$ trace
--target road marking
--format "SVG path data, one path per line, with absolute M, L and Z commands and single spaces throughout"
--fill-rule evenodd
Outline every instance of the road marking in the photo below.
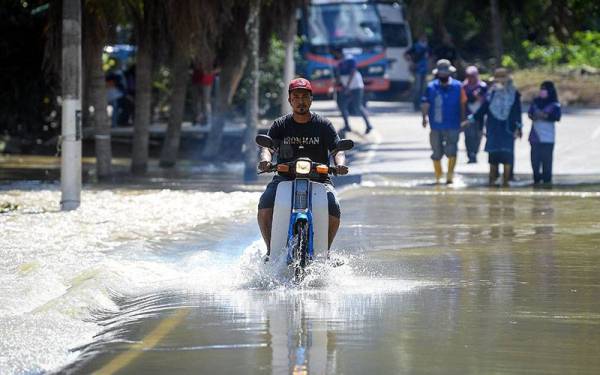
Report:
M 179 309 L 174 314 L 163 320 L 146 336 L 139 342 L 133 345 L 125 352 L 121 354 L 97 371 L 93 374 L 109 375 L 113 374 L 127 366 L 143 353 L 143 351 L 153 348 L 189 314 L 189 309 Z

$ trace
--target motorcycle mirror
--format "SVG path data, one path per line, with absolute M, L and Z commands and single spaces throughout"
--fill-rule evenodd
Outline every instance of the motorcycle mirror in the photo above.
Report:
M 274 143 L 273 142 L 272 138 L 267 135 L 260 134 L 256 136 L 255 141 L 259 146 L 267 148 L 273 148 Z
M 344 151 L 352 149 L 354 147 L 354 143 L 352 140 L 348 139 L 341 139 L 336 145 L 336 150 L 339 151 Z

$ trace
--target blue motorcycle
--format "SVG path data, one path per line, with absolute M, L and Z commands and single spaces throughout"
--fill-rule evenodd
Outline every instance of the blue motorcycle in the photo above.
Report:
M 290 181 L 283 181 L 278 184 L 276 193 L 271 232 L 271 257 L 283 255 L 279 252 L 287 252 L 287 264 L 293 269 L 295 281 L 301 281 L 304 277 L 307 266 L 315 259 L 322 258 L 327 260 L 328 250 L 328 228 L 329 224 L 327 190 L 325 184 L 313 180 L 313 179 L 336 173 L 336 169 L 327 165 L 313 162 L 308 158 L 299 158 L 293 161 L 274 165 L 271 169 L 264 172 L 277 172 L 285 176 L 290 177 Z M 270 137 L 265 135 L 258 135 L 255 142 L 259 145 L 276 151 L 276 145 Z M 347 139 L 342 139 L 337 144 L 333 153 L 349 150 L 354 147 L 354 141 Z

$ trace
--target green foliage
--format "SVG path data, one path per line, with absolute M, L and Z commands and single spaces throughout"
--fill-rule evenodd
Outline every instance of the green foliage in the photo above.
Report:
M 518 69 L 519 66 L 515 59 L 510 55 L 506 54 L 502 56 L 501 65 L 503 67 L 512 70 Z
M 276 117 L 280 112 L 280 98 L 282 90 L 284 86 L 283 77 L 283 71 L 285 56 L 285 47 L 280 39 L 273 35 L 270 40 L 269 52 L 265 54 L 261 57 L 259 67 L 260 71 L 259 94 L 259 115 L 262 117 Z M 245 111 L 245 104 L 249 96 L 250 82 L 247 74 L 243 80 L 234 97 L 233 103 L 235 107 L 242 111 Z
M 549 67 L 553 68 L 561 64 L 566 64 L 571 67 L 590 66 L 600 69 L 600 32 L 592 31 L 585 31 L 583 32 L 575 32 L 572 38 L 566 42 L 560 42 L 553 34 L 549 37 L 547 43 L 543 44 L 538 44 L 528 41 L 523 42 L 523 48 L 527 51 L 527 55 L 530 60 Z
M 586 31 L 584 32 L 576 32 L 574 35 L 573 42 L 566 45 L 568 60 L 569 64 L 576 66 L 589 65 L 600 69 L 600 32 Z
M 551 35 L 548 39 L 547 44 L 542 45 L 527 41 L 523 41 L 523 46 L 527 52 L 528 59 L 547 66 L 554 67 L 565 60 L 564 47 L 555 36 Z

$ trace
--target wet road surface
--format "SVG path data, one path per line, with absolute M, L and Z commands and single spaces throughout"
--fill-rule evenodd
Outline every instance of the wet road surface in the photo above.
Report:
M 478 188 L 458 189 L 425 185 L 404 188 L 405 181 L 391 179 L 383 186 L 366 186 L 347 189 L 342 193 L 343 225 L 334 246 L 345 265 L 336 268 L 318 267 L 302 285 L 291 285 L 283 271 L 259 264 L 262 247 L 257 237 L 253 213 L 248 212 L 233 223 L 222 221 L 190 240 L 199 249 L 208 249 L 203 256 L 182 259 L 195 272 L 187 273 L 188 280 L 141 295 L 114 295 L 119 312 L 97 312 L 97 320 L 106 327 L 91 345 L 82 346 L 80 359 L 64 370 L 76 374 L 99 373 L 140 374 L 154 373 L 269 374 L 596 374 L 600 373 L 600 248 L 599 193 L 556 188 L 552 190 Z

